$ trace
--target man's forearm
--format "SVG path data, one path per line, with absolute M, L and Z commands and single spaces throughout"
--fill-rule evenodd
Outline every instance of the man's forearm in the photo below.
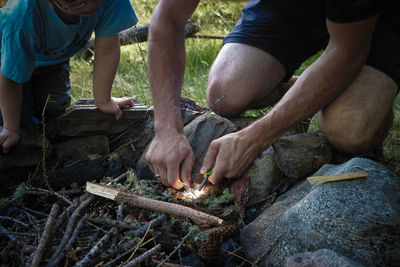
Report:
M 150 23 L 149 40 L 148 73 L 154 103 L 155 131 L 156 135 L 160 133 L 183 132 L 183 127 L 180 110 L 180 99 L 185 67 L 185 25 L 187 20 L 190 16 L 199 1 L 193 0 L 185 1 L 160 1 L 153 13 L 152 19 Z
M 153 99 L 155 111 L 155 131 L 157 132 L 158 125 L 165 129 L 165 125 L 178 129 L 182 128 L 182 124 L 180 112 L 180 101 L 181 89 L 183 81 L 185 62 L 184 30 L 175 28 L 170 25 L 167 25 L 162 29 L 156 26 L 151 28 L 151 32 L 149 46 L 148 68 L 149 78 Z
M 18 131 L 20 126 L 20 122 L 22 99 L 22 84 L 12 81 L 8 79 L 0 72 L 0 108 L 2 113 L 3 121 L 3 127 L 10 129 L 8 130 Z

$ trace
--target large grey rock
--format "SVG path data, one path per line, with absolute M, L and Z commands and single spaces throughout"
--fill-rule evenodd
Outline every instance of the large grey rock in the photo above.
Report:
M 367 266 L 389 266 L 394 263 L 400 262 L 400 178 L 380 164 L 366 159 L 355 158 L 341 165 L 325 165 L 314 175 L 329 175 L 360 171 L 366 171 L 370 176 L 366 178 L 311 185 L 306 181 L 299 184 L 283 195 L 279 197 L 275 203 L 241 231 L 241 237 L 242 243 L 250 259 L 255 260 L 260 258 L 263 265 L 274 266 L 282 266 L 287 258 L 293 255 L 307 251 L 313 251 L 324 248 L 329 249 Z
M 273 193 L 276 188 L 282 181 L 284 179 L 283 174 L 277 166 L 276 166 L 274 158 L 274 152 L 271 146 L 270 148 L 266 150 L 259 156 L 245 173 L 243 176 L 246 177 L 250 177 L 249 197 L 248 204 L 250 206 L 260 203 Z
M 321 249 L 316 251 L 310 252 L 306 252 L 295 255 L 286 260 L 284 267 L 361 267 L 361 265 L 352 261 L 345 257 L 339 255 L 335 252 L 331 250 L 325 249 Z

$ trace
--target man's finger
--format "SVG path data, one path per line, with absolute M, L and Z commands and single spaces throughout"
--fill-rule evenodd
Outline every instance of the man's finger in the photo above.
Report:
M 181 176 L 182 182 L 188 186 L 190 186 L 190 183 L 191 173 L 194 161 L 194 158 L 190 157 L 188 157 L 182 162 L 181 167 Z
M 181 164 L 177 163 L 179 164 L 170 164 L 167 171 L 169 185 L 176 189 L 180 189 L 183 187 L 181 183 L 178 182 L 179 176 L 179 165 Z
M 206 155 L 203 161 L 203 163 L 200 173 L 203 174 L 213 167 L 215 163 L 216 158 L 218 153 L 218 146 L 213 143 L 213 141 L 210 145 Z

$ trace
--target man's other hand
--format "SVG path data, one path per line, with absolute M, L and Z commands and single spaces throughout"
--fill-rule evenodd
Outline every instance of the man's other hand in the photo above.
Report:
M 160 177 L 162 183 L 167 187 L 171 186 L 176 189 L 181 189 L 182 185 L 179 181 L 180 178 L 188 187 L 190 184 L 190 177 L 195 158 L 189 142 L 184 134 L 179 135 L 158 137 L 158 136 L 155 137 L 150 145 L 147 153 L 146 154 L 146 160 L 151 170 L 155 175 Z

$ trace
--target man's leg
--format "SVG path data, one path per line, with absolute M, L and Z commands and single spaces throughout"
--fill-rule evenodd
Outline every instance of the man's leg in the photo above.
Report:
M 394 80 L 384 73 L 372 67 L 365 65 L 356 80 L 350 85 L 347 90 L 328 105 L 328 106 L 318 113 L 318 123 L 320 128 L 325 134 L 330 142 L 337 150 L 354 155 L 371 151 L 381 144 L 391 126 L 393 119 L 392 105 L 397 93 L 398 87 Z
M 255 47 L 239 43 L 227 43 L 223 47 L 217 57 L 210 71 L 209 76 L 207 94 L 207 99 L 209 107 L 218 114 L 228 117 L 233 117 L 239 115 L 247 109 L 266 107 L 277 102 L 285 92 L 276 87 L 285 76 L 286 71 L 283 65 L 276 59 L 268 53 Z

